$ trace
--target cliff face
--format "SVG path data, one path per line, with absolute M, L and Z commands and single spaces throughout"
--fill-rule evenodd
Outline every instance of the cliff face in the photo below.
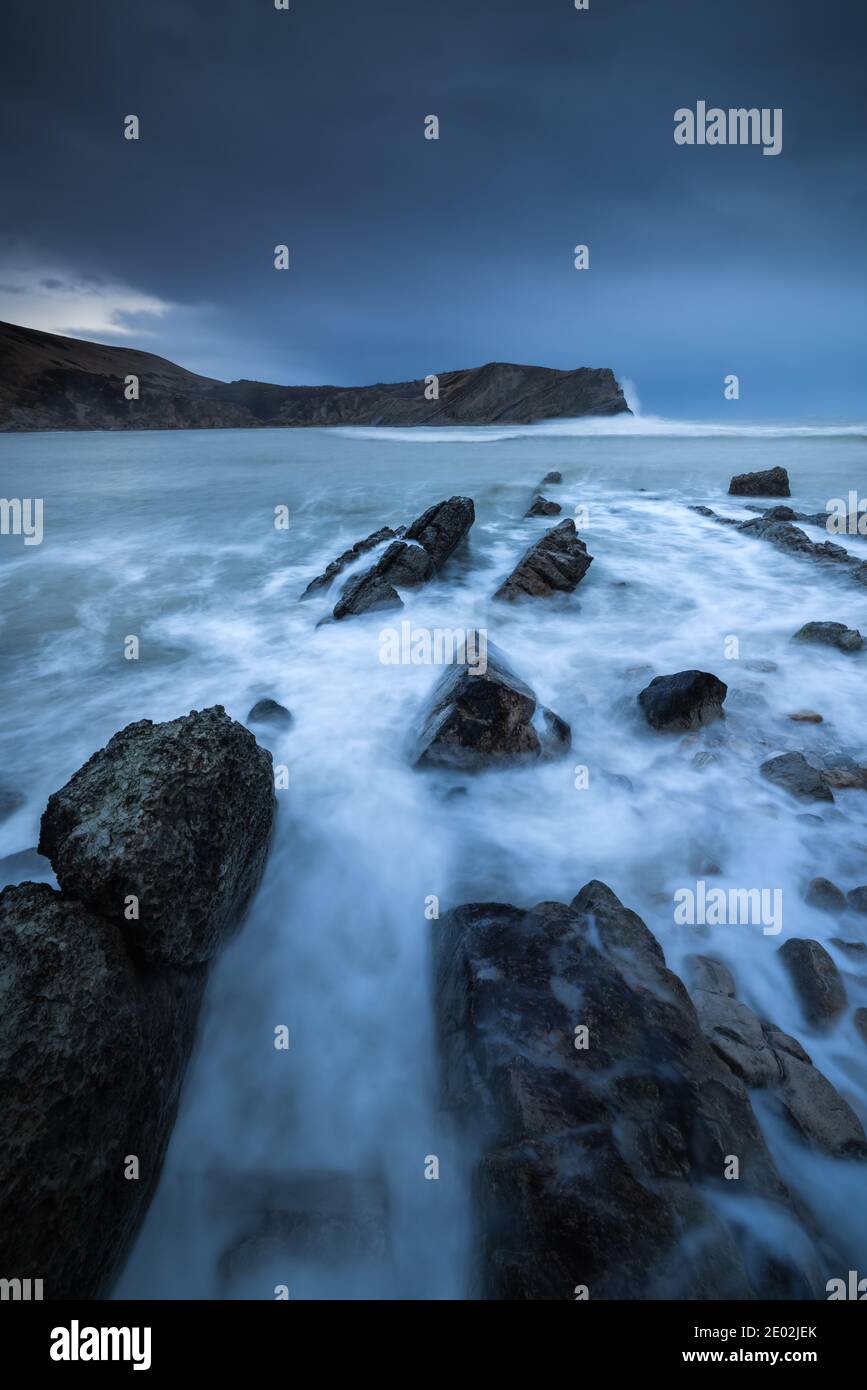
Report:
M 0 427 L 1 431 L 379 425 L 523 424 L 553 418 L 630 413 L 620 387 L 610 369 L 580 368 L 570 371 L 495 362 L 473 369 L 440 374 L 438 401 L 426 400 L 424 380 L 362 387 L 283 386 L 244 380 L 228 383 L 196 375 L 160 357 L 128 348 L 107 346 L 0 323 Z M 139 400 L 125 400 L 124 379 L 131 374 L 139 378 Z

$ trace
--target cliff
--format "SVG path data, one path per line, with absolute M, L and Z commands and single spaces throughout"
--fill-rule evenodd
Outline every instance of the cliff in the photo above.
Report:
M 358 387 L 284 386 L 245 380 L 228 383 L 194 374 L 161 357 L 131 348 L 107 346 L 0 322 L 0 431 L 380 425 L 384 426 L 518 424 L 557 418 L 630 413 L 621 389 L 609 368 L 580 368 L 569 371 L 501 362 L 439 375 L 439 400 L 426 400 L 424 380 Z M 139 378 L 139 400 L 126 400 L 124 386 L 127 376 Z

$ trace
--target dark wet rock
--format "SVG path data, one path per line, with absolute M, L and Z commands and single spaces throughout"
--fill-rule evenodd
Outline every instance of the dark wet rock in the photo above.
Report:
M 825 948 L 815 940 L 800 938 L 791 938 L 780 947 L 779 951 L 799 998 L 806 1020 L 814 1026 L 828 1025 L 847 1007 L 846 991 L 838 968 Z
M 51 796 L 42 818 L 39 851 L 50 859 L 63 892 L 116 926 L 134 954 L 150 962 L 188 968 L 208 961 L 243 911 L 258 881 L 267 852 L 275 805 L 271 756 L 257 744 L 253 735 L 218 706 L 158 725 L 147 719 L 127 726 L 85 764 L 62 789 Z M 129 895 L 138 898 L 139 920 L 129 920 L 125 914 Z
M 377 567 L 373 567 L 348 581 L 333 611 L 333 617 L 337 620 L 370 612 L 403 607 L 403 602 L 394 587 L 378 573 Z
M 670 675 L 655 677 L 637 698 L 648 722 L 657 730 L 690 730 L 723 717 L 723 705 L 728 687 L 713 674 L 696 670 L 689 670 Z
M 737 475 L 730 480 L 729 495 L 752 496 L 781 496 L 786 497 L 791 495 L 787 471 L 780 466 L 767 470 Z
M 271 698 L 263 698 L 255 703 L 248 713 L 246 720 L 250 723 L 264 724 L 286 728 L 292 723 L 292 716 L 289 710 Z
M 833 801 L 833 795 L 822 773 L 810 764 L 800 752 L 789 752 L 768 760 L 761 765 L 760 771 L 764 777 L 796 797 L 821 801 Z
M 863 1007 L 856 1008 L 853 1014 L 853 1022 L 857 1031 L 864 1042 L 867 1043 L 867 1008 Z
M 859 631 L 848 628 L 845 624 L 834 622 L 809 622 L 801 627 L 793 636 L 796 641 L 832 646 L 842 651 L 849 652 L 860 651 L 863 646 L 863 639 Z
M 90 1299 L 105 1294 L 153 1193 L 173 1122 L 204 980 L 204 971 L 153 973 L 134 964 L 116 927 L 45 884 L 26 883 L 0 893 L 0 1265 L 17 1277 L 43 1278 L 45 1299 Z M 139 1180 L 127 1180 L 123 1170 L 130 1154 L 139 1159 Z
M 26 798 L 17 790 L 7 786 L 0 786 L 0 822 L 4 821 L 23 805 Z
M 435 573 L 436 567 L 430 554 L 419 544 L 397 540 L 388 547 L 376 566 L 376 573 L 381 579 L 394 586 L 415 587 L 423 584 L 431 579 Z
M 798 1040 L 787 1034 L 773 1024 L 764 1023 L 763 1026 L 767 1040 L 775 1052 L 784 1052 L 807 1064 L 811 1064 L 812 1059 Z
M 700 954 L 691 954 L 685 958 L 685 969 L 687 982 L 691 991 L 701 990 L 734 998 L 736 992 L 734 980 L 728 967 L 722 962 L 712 957 Z
M 811 880 L 807 887 L 805 895 L 805 902 L 810 906 L 829 913 L 838 914 L 845 911 L 847 906 L 846 897 L 842 890 L 829 879 L 821 877 L 816 877 Z
M 840 950 L 849 955 L 861 958 L 867 958 L 867 943 L 860 941 L 848 940 L 837 937 L 832 937 L 829 942 Z
M 557 484 L 562 484 L 562 474 L 558 471 L 553 470 L 548 472 L 542 480 L 542 485 Z
M 847 895 L 848 905 L 855 911 L 863 915 L 867 915 L 867 885 L 862 885 L 854 888 L 849 891 Z
M 374 549 L 386 540 L 396 537 L 401 534 L 403 527 L 396 531 L 389 527 L 383 527 L 355 544 L 328 565 L 323 573 L 312 580 L 300 597 L 305 600 L 327 589 L 338 575 L 356 561 L 362 555 Z
M 588 554 L 586 546 L 578 536 L 572 519 L 566 519 L 543 535 L 523 556 L 514 570 L 494 594 L 494 598 L 511 601 L 527 596 L 547 597 L 556 592 L 572 592 L 590 567 L 593 557 Z
M 546 517 L 558 515 L 562 509 L 560 504 L 550 501 L 538 494 L 534 499 L 529 508 L 525 514 L 526 517 Z
M 683 984 L 666 968 L 661 947 L 638 916 L 624 907 L 605 884 L 590 883 L 569 904 L 547 902 L 526 910 L 502 904 L 471 904 L 452 911 L 439 923 L 435 939 L 438 1018 L 445 1098 L 481 1147 L 476 1186 L 482 1255 L 482 1297 L 509 1299 L 572 1299 L 575 1285 L 587 1285 L 591 1299 L 752 1297 L 767 1293 L 781 1277 L 791 1296 L 804 1296 L 811 1285 L 803 1271 L 746 1267 L 733 1234 L 703 1195 L 714 1187 L 723 1195 L 726 1155 L 740 1156 L 740 1190 L 790 1211 L 788 1195 L 768 1153 L 742 1082 L 709 1046 Z M 589 1029 L 589 1047 L 576 1047 L 576 1028 Z
M 781 549 L 819 559 L 848 564 L 853 560 L 845 548 L 829 541 L 818 543 L 813 541 L 798 527 L 790 523 L 774 521 L 763 516 L 737 524 L 737 531 L 766 539 Z
M 806 1143 L 824 1153 L 834 1157 L 864 1160 L 867 1156 L 867 1140 L 857 1115 L 819 1069 L 795 1056 L 789 1051 L 780 1049 L 775 1054 L 781 1073 L 777 1094 L 787 1118 Z
M 761 512 L 767 520 L 792 522 L 803 519 L 801 515 L 793 510 L 792 508 L 784 505 L 779 505 Z
M 428 552 L 436 568 L 440 569 L 469 531 L 474 522 L 475 514 L 473 500 L 467 497 L 456 496 L 430 507 L 408 527 L 404 539 L 417 541 Z
M 779 1076 L 779 1067 L 774 1053 L 768 1043 L 757 1015 L 750 1009 L 731 995 L 695 988 L 692 996 L 702 1028 L 717 1054 L 747 1086 L 763 1087 L 776 1082 Z
M 502 654 L 488 646 L 486 671 L 476 674 L 466 662 L 455 664 L 444 673 L 426 703 L 420 732 L 413 745 L 411 757 L 413 764 L 461 769 L 478 769 L 563 753 L 572 745 L 569 725 L 545 707 L 538 707 L 535 693 L 510 670 Z

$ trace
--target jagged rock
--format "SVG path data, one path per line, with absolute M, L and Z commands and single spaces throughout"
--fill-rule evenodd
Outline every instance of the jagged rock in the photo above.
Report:
M 690 730 L 723 717 L 723 705 L 728 687 L 713 674 L 696 670 L 689 670 L 670 675 L 655 677 L 637 698 L 648 722 L 657 730 Z
M 702 1028 L 717 1053 L 748 1086 L 765 1087 L 779 1079 L 779 1069 L 775 1056 L 764 1035 L 760 1021 L 754 1012 L 731 995 L 696 988 L 692 996 Z
M 567 519 L 546 533 L 526 551 L 516 567 L 494 594 L 495 599 L 511 601 L 527 596 L 546 597 L 556 592 L 572 592 L 589 569 L 593 557 L 588 554 L 586 544 L 578 537 L 573 519 Z
M 433 559 L 426 549 L 419 544 L 397 540 L 388 547 L 376 566 L 376 572 L 379 577 L 391 585 L 406 587 L 416 587 L 432 579 L 436 569 Z
M 833 622 L 809 622 L 801 627 L 794 635 L 794 640 L 798 641 L 832 646 L 842 651 L 848 652 L 859 651 L 863 646 L 863 639 L 859 631 L 848 628 L 845 624 Z
M 787 471 L 780 466 L 772 469 L 737 475 L 730 480 L 729 495 L 754 496 L 791 496 Z
M 403 602 L 393 586 L 379 574 L 377 568 L 373 567 L 350 580 L 346 585 L 333 611 L 333 617 L 337 620 L 379 610 L 403 607 Z
M 305 600 L 328 588 L 336 577 L 363 554 L 373 549 L 386 540 L 397 537 L 402 532 L 403 528 L 396 531 L 389 527 L 383 527 L 355 544 L 328 565 L 323 573 L 312 580 L 299 598 Z
M 867 1142 L 863 1128 L 854 1111 L 816 1067 L 781 1049 L 775 1053 L 780 1069 L 779 1097 L 787 1117 L 805 1141 L 822 1152 L 838 1158 L 867 1159 Z
M 553 470 L 548 472 L 542 480 L 542 485 L 555 484 L 562 484 L 562 474 L 558 471 Z
M 550 501 L 537 494 L 524 516 L 528 517 L 551 516 L 558 515 L 562 509 L 560 504 Z
M 690 991 L 701 990 L 734 998 L 736 992 L 734 980 L 727 966 L 717 959 L 700 954 L 691 954 L 684 960 Z
M 571 731 L 567 723 L 544 707 L 539 707 L 534 692 L 510 670 L 502 654 L 488 646 L 486 671 L 477 673 L 465 662 L 457 663 L 445 672 L 426 703 L 420 732 L 414 742 L 411 757 L 413 764 L 470 770 L 565 753 L 571 747 Z
M 821 801 L 834 801 L 833 795 L 823 774 L 811 765 L 800 752 L 789 752 L 768 760 L 761 765 L 760 770 L 763 776 L 796 797 Z
M 736 524 L 736 529 L 740 532 L 755 535 L 768 540 L 782 549 L 803 554 L 815 558 L 828 560 L 840 563 L 851 563 L 852 558 L 845 548 L 829 541 L 820 543 L 814 542 L 798 527 L 789 523 L 776 521 L 763 516 Z M 723 518 L 716 519 L 731 524 L 731 520 Z
M 436 568 L 440 569 L 468 532 L 475 520 L 474 502 L 469 497 L 455 496 L 429 508 L 408 527 L 404 539 L 417 541 L 429 554 Z
M 858 886 L 849 891 L 847 895 L 847 900 L 851 908 L 860 914 L 867 915 L 867 886 Z
M 207 962 L 243 910 L 259 879 L 267 851 L 275 805 L 271 756 L 257 744 L 252 734 L 218 706 L 159 725 L 145 719 L 127 726 L 85 764 L 60 791 L 51 796 L 42 818 L 39 851 L 50 859 L 62 891 L 113 924 L 123 933 L 131 952 L 153 964 L 165 963 L 184 968 Z M 125 916 L 129 895 L 138 899 L 138 920 Z
M 734 1235 L 702 1195 L 714 1187 L 723 1194 L 726 1154 L 740 1156 L 740 1190 L 790 1211 L 788 1195 L 764 1144 L 744 1086 L 708 1045 L 682 983 L 666 968 L 659 944 L 638 916 L 627 910 L 604 884 L 588 883 L 570 905 L 548 902 L 526 910 L 503 904 L 477 903 L 455 909 L 439 922 L 435 938 L 438 1018 L 445 1098 L 481 1147 L 477 1181 L 482 1247 L 482 1296 L 510 1299 L 571 1299 L 575 1285 L 587 1285 L 591 1298 L 746 1298 L 766 1294 L 781 1281 L 790 1296 L 803 1296 L 811 1285 L 805 1272 L 793 1268 L 746 1270 Z M 576 1046 L 577 1029 L 588 1028 L 588 1047 Z
M 250 723 L 268 724 L 278 727 L 288 727 L 292 722 L 292 716 L 289 710 L 271 698 L 264 698 L 255 703 L 248 713 L 246 720 Z
M 39 846 L 50 855 L 63 891 L 28 882 L 0 892 L 0 1268 L 43 1281 L 46 1299 L 77 1300 L 106 1296 L 156 1186 L 176 1110 L 206 976 L 206 966 L 255 886 L 267 848 L 274 802 L 270 756 L 219 707 L 161 725 L 143 721 L 121 731 L 48 801 Z M 142 910 L 139 924 L 124 918 L 125 894 L 137 893 Z
M 806 1020 L 814 1026 L 827 1026 L 847 1007 L 846 991 L 838 969 L 830 955 L 820 943 L 814 940 L 801 938 L 790 938 L 780 947 L 779 951 L 797 992 Z
M 821 877 L 816 877 L 811 880 L 807 887 L 805 894 L 805 902 L 810 906 L 826 912 L 837 914 L 846 910 L 847 903 L 845 894 L 829 879 Z

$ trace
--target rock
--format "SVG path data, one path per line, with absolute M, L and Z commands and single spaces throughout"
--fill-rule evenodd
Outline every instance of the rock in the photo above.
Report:
M 837 914 L 845 911 L 847 906 L 846 896 L 833 882 L 826 878 L 818 877 L 812 879 L 808 885 L 805 895 L 805 902 L 810 906 L 826 912 Z
M 853 1017 L 853 1022 L 863 1041 L 867 1042 L 867 1008 L 862 1006 L 854 1010 Z
M 467 663 L 457 663 L 445 672 L 428 699 L 411 756 L 413 764 L 467 770 L 508 764 L 566 752 L 571 746 L 570 726 L 547 709 L 538 707 L 535 693 L 510 670 L 502 654 L 488 646 L 486 672 L 475 674 Z
M 834 801 L 833 795 L 822 773 L 808 763 L 800 752 L 790 752 L 770 759 L 763 763 L 760 768 L 762 775 L 794 796 L 807 799 L 822 801 Z
M 775 1052 L 785 1052 L 805 1063 L 811 1064 L 811 1058 L 800 1043 L 795 1039 L 781 1030 L 775 1025 L 765 1023 L 763 1026 L 767 1040 Z
M 494 595 L 495 599 L 511 601 L 527 596 L 547 597 L 556 592 L 572 592 L 590 567 L 593 557 L 588 554 L 586 546 L 578 537 L 573 520 L 567 519 L 543 535 L 522 557 L 518 564 Z
M 867 886 L 858 886 L 849 891 L 847 895 L 847 899 L 851 908 L 862 915 L 867 915 Z
M 815 711 L 805 710 L 790 712 L 787 717 L 794 722 L 798 722 L 818 724 L 823 722 L 823 716 Z
M 542 485 L 555 484 L 562 484 L 562 474 L 558 471 L 549 471 L 542 480 Z
M 279 727 L 288 727 L 292 722 L 292 716 L 289 710 L 271 698 L 263 698 L 255 703 L 248 713 L 247 718 L 248 723 L 268 724 Z
M 777 1081 L 779 1073 L 777 1060 L 764 1035 L 760 1021 L 753 1011 L 733 997 L 719 992 L 695 989 L 692 996 L 702 1028 L 718 1055 L 747 1086 L 767 1086 Z
M 798 641 L 832 646 L 842 651 L 849 652 L 860 651 L 863 646 L 863 639 L 860 633 L 841 623 L 831 622 L 809 622 L 801 627 L 794 635 L 794 640 Z
M 84 1300 L 107 1296 L 155 1189 L 174 1118 L 210 960 L 254 888 L 266 854 L 274 803 L 270 758 L 247 731 L 218 707 L 161 725 L 142 720 L 121 731 L 52 798 L 43 817 L 41 847 L 50 855 L 63 891 L 28 882 L 0 892 L 0 1268 L 43 1281 L 45 1299 Z M 125 893 L 139 894 L 141 922 L 125 921 Z M 139 1164 L 133 1181 L 128 1170 L 133 1155 Z
M 867 957 L 867 943 L 859 941 L 848 940 L 837 937 L 830 937 L 830 943 L 847 954 L 861 958 Z
M 557 515 L 562 511 L 561 505 L 550 501 L 538 494 L 534 499 L 529 508 L 525 514 L 526 517 L 551 516 Z
M 430 554 L 419 544 L 397 540 L 390 545 L 381 558 L 376 567 L 377 575 L 391 585 L 406 587 L 416 587 L 430 580 L 435 573 L 436 567 Z
M 700 954 L 692 954 L 686 957 L 685 964 L 690 991 L 699 990 L 734 997 L 736 992 L 734 980 L 727 966 L 717 959 Z
M 389 527 L 384 527 L 355 544 L 327 566 L 323 573 L 312 580 L 300 597 L 305 600 L 328 588 L 339 573 L 353 563 L 363 554 L 375 548 L 387 539 L 395 537 L 400 533 Z
M 436 568 L 440 569 L 466 535 L 474 522 L 475 516 L 473 500 L 467 497 L 455 496 L 429 508 L 408 527 L 405 533 L 405 539 L 419 542 L 429 554 Z
M 775 1054 L 781 1073 L 778 1095 L 787 1118 L 806 1143 L 824 1153 L 837 1158 L 864 1160 L 867 1156 L 867 1140 L 860 1122 L 852 1109 L 822 1073 L 815 1066 L 797 1058 L 789 1051 L 780 1049 Z
M 777 663 L 766 659 L 752 659 L 746 660 L 742 663 L 745 669 L 759 673 L 772 673 L 778 669 Z
M 845 987 L 837 967 L 829 954 L 821 944 L 814 940 L 792 937 L 779 948 L 779 953 L 793 982 L 807 1021 L 816 1027 L 828 1025 L 846 1008 L 847 1002 Z
M 63 893 L 114 925 L 123 934 L 130 952 L 150 963 L 188 968 L 208 962 L 244 909 L 258 881 L 267 852 L 275 805 L 271 756 L 257 744 L 252 734 L 218 706 L 159 725 L 145 719 L 127 726 L 85 764 L 60 791 L 51 796 L 42 818 L 38 851 L 50 859 Z M 128 920 L 124 912 L 129 894 L 138 898 L 139 920 Z
M 744 1086 L 709 1046 L 681 981 L 666 969 L 661 948 L 640 918 L 624 907 L 605 884 L 589 883 L 568 906 L 551 901 L 526 910 L 503 904 L 477 903 L 457 908 L 439 922 L 435 936 L 438 1028 L 443 1066 L 444 1099 L 480 1148 L 476 1185 L 481 1245 L 482 1297 L 514 1300 L 573 1299 L 575 1285 L 587 1285 L 591 1299 L 760 1297 L 783 1284 L 792 1297 L 812 1287 L 804 1270 L 746 1264 L 735 1235 L 703 1193 L 723 1190 L 726 1154 L 740 1156 L 740 1191 L 791 1212 L 788 1195 L 767 1151 Z M 578 1029 L 588 1029 L 588 1046 L 579 1047 Z
M 116 927 L 44 884 L 25 883 L 0 892 L 0 1264 L 17 1276 L 43 1278 L 45 1299 L 89 1299 L 105 1295 L 155 1188 L 174 1117 L 204 980 L 204 971 L 144 973 L 133 962 Z M 134 1182 L 123 1175 L 127 1154 L 138 1157 L 140 1177 Z
M 403 602 L 392 585 L 378 573 L 377 568 L 374 567 L 349 580 L 333 610 L 333 617 L 337 620 L 370 612 L 403 607 Z
M 779 496 L 786 497 L 791 495 L 787 471 L 780 466 L 772 469 L 737 475 L 730 480 L 729 495 L 753 496 Z
M 722 706 L 727 694 L 727 685 L 711 673 L 689 670 L 670 675 L 655 677 L 637 698 L 648 722 L 657 730 L 690 730 L 724 717 Z

